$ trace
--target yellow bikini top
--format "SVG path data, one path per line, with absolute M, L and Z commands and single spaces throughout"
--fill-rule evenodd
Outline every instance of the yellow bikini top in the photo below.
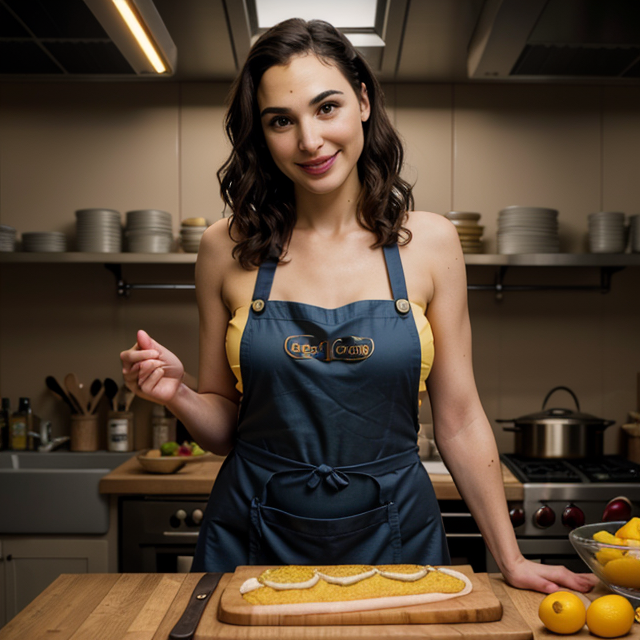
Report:
M 241 394 L 243 389 L 240 365 L 240 346 L 243 332 L 247 322 L 250 306 L 240 306 L 234 313 L 228 324 L 225 346 L 229 364 L 237 380 L 236 387 Z M 425 315 L 425 309 L 417 303 L 411 302 L 410 305 L 419 336 L 421 347 L 421 368 L 419 384 L 419 391 L 426 391 L 426 381 L 433 363 L 434 355 L 433 335 L 430 324 Z

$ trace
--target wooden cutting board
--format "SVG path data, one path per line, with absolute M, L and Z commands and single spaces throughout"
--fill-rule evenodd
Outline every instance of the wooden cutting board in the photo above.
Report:
M 492 590 L 486 574 L 478 575 L 474 573 L 471 566 L 455 566 L 455 569 L 469 577 L 474 589 L 467 595 L 443 601 L 426 604 L 362 611 L 322 613 L 312 613 L 297 615 L 272 613 L 256 612 L 254 607 L 245 601 L 239 590 L 246 579 L 258 577 L 268 567 L 252 566 L 239 566 L 222 594 L 218 614 L 219 620 L 231 624 L 249 626 L 301 626 L 382 625 L 459 623 L 498 621 L 502 615 L 502 605 Z

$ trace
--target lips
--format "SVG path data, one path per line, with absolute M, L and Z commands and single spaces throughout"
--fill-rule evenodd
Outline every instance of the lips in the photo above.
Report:
M 308 162 L 302 163 L 296 163 L 302 170 L 311 175 L 319 175 L 323 174 L 329 170 L 335 161 L 339 152 L 337 152 L 330 156 L 323 156 Z

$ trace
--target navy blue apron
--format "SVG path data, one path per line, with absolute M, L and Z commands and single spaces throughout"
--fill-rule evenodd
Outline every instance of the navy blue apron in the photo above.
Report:
M 417 455 L 418 395 L 422 348 L 409 304 L 398 246 L 383 248 L 394 300 L 363 300 L 333 310 L 296 302 L 268 300 L 277 261 L 265 261 L 258 272 L 251 308 L 240 345 L 240 364 L 244 391 L 240 407 L 236 445 L 222 466 L 211 493 L 191 570 L 232 572 L 240 564 L 378 564 L 397 563 L 450 564 L 442 521 L 432 484 Z

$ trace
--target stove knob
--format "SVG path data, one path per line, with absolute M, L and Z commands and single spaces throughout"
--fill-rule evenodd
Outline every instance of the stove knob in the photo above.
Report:
M 196 509 L 191 513 L 191 518 L 195 524 L 199 524 L 202 522 L 203 518 L 203 511 L 200 509 Z
M 513 526 L 515 528 L 519 527 L 525 523 L 525 517 L 524 512 L 522 508 L 512 508 L 509 512 L 510 519 Z
M 537 510 L 534 515 L 534 523 L 537 527 L 542 528 L 547 528 L 552 526 L 555 522 L 555 514 L 553 510 L 548 506 L 544 505 Z
M 620 521 L 628 521 L 631 517 L 632 505 L 628 498 L 624 496 L 619 496 L 609 501 L 604 510 L 602 518 L 603 522 Z
M 570 503 L 564 510 L 561 517 L 562 523 L 565 526 L 574 529 L 584 525 L 585 521 L 585 516 L 583 511 L 578 507 Z
M 182 521 L 186 519 L 187 515 L 186 511 L 182 509 L 180 509 L 175 512 L 174 517 L 179 520 Z

